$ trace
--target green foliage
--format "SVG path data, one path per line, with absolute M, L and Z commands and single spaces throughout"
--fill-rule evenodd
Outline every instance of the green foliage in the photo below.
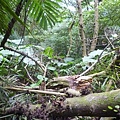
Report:
M 63 22 L 58 24 L 54 27 L 52 28 L 54 29 L 47 31 L 49 32 L 45 32 L 46 34 L 45 41 L 41 42 L 41 44 L 39 45 L 46 47 L 44 48 L 49 47 L 51 47 L 53 50 L 55 55 L 58 56 L 64 56 L 64 57 L 66 56 L 70 46 L 72 47 L 70 51 L 70 56 L 73 57 L 79 57 L 81 54 L 80 40 L 78 34 L 78 30 L 77 26 L 73 27 L 72 32 L 71 30 L 72 34 L 72 43 L 70 43 L 69 28 L 69 23 L 68 25 L 69 21 L 67 20 L 63 21 Z
M 90 65 L 97 61 L 98 62 L 90 72 L 85 74 L 92 74 L 106 70 L 107 74 L 95 77 L 92 84 L 93 88 L 93 92 L 101 92 L 118 88 L 117 83 L 119 79 L 119 66 L 114 69 L 107 68 L 111 62 L 114 55 L 114 51 L 103 52 L 106 54 L 107 53 L 110 55 L 107 55 L 101 60 L 97 57 L 101 54 L 102 50 L 96 50 L 90 53 L 89 55 L 82 58 L 81 53 L 81 40 L 78 34 L 78 23 L 76 22 L 69 33 L 69 27 L 72 22 L 70 13 L 68 11 L 70 10 L 63 11 L 60 17 L 57 16 L 60 15 L 61 8 L 59 4 L 60 0 L 52 1 L 54 0 L 29 0 L 25 5 L 27 11 L 29 23 L 27 20 L 30 29 L 34 35 L 34 37 L 28 34 L 27 31 L 25 34 L 28 36 L 22 36 L 26 39 L 18 39 L 20 34 L 21 29 L 17 23 L 15 26 L 15 30 L 11 36 L 14 40 L 9 40 L 8 38 L 7 46 L 12 47 L 12 48 L 25 53 L 29 56 L 35 60 L 41 65 L 43 65 L 44 70 L 37 64 L 32 60 L 19 54 L 12 51 L 1 49 L 0 50 L 0 98 L 1 106 L 7 105 L 12 106 L 16 101 L 23 102 L 32 102 L 36 103 L 35 99 L 37 99 L 36 95 L 32 94 L 17 94 L 13 92 L 9 92 L 3 89 L 1 86 L 10 86 L 23 85 L 28 88 L 36 88 L 41 85 L 42 82 L 47 82 L 52 78 L 57 76 L 72 75 L 81 74 L 85 69 L 90 67 Z M 99 21 L 100 29 L 99 34 L 103 36 L 103 31 L 105 27 L 109 28 L 110 32 L 108 37 L 114 40 L 116 33 L 119 37 L 120 33 L 119 12 L 120 1 L 116 0 L 104 0 L 102 4 L 99 7 L 100 14 Z M 8 23 L 10 19 L 8 16 L 15 17 L 19 22 L 24 18 L 18 19 L 15 15 L 11 8 L 15 9 L 17 4 L 20 1 L 13 0 L 10 2 L 6 1 L 0 1 L 0 16 L 5 19 L 0 20 L 1 25 L 0 30 L 1 33 L 5 33 L 6 28 Z M 84 19 L 86 38 L 91 39 L 93 34 L 94 22 L 94 10 L 92 9 L 87 12 L 86 7 L 83 14 L 84 15 Z M 114 108 L 108 105 L 108 109 L 113 110 L 118 113 L 120 107 L 118 104 Z M 70 43 L 70 33 L 71 31 L 72 37 L 72 43 Z M 118 46 L 119 40 L 115 42 L 115 47 Z M 56 25 L 54 24 L 58 21 L 64 21 Z M 71 46 L 69 57 L 67 55 L 68 51 Z M 14 1 L 16 1 L 12 7 L 11 4 Z M 44 30 L 40 28 L 48 29 L 49 30 Z M 101 39 L 104 40 L 105 36 Z M 1 41 L 3 38 L 1 36 Z M 31 78 L 34 80 L 32 82 Z M 6 3 L 8 2 L 8 6 Z M 49 27 L 53 27 L 52 29 Z M 2 14 L 5 13 L 5 15 Z M 34 19 L 34 21 L 31 20 Z M 112 83 L 109 82 L 112 81 Z
M 3 2 L 5 5 L 4 1 L 5 3 L 5 1 L 0 0 L 0 17 L 1 15 L 0 24 L 1 22 L 0 27 L 0 31 L 2 35 L 5 31 L 7 27 L 7 24 L 9 19 L 8 15 L 9 15 L 5 10 L 4 5 L 3 7 L 1 2 Z M 9 6 L 11 5 L 9 4 L 8 4 Z
M 117 105 L 114 107 L 108 106 L 109 111 L 110 110 L 112 110 L 117 113 L 118 113 L 120 109 L 120 106 L 118 105 Z
M 15 4 L 16 3 L 18 2 L 14 1 L 16 2 L 10 1 L 9 2 L 5 0 L 6 1 L 1 0 L 0 3 L 1 8 L 0 11 L 1 18 L 3 17 L 3 19 L 1 19 L 1 21 L 0 22 L 2 26 L 0 28 L 0 32 L 3 33 L 3 30 L 6 30 L 6 26 L 8 23 L 8 15 L 11 15 L 12 16 L 23 25 L 25 26 L 25 25 L 22 21 L 15 13 L 16 12 L 13 12 L 12 8 Z M 24 4 L 24 3 L 25 2 L 21 3 Z M 3 16 L 4 15 L 4 18 Z
M 50 58 L 54 57 L 53 56 L 53 49 L 51 47 L 47 47 L 44 51 L 43 54 Z
M 22 4 L 26 6 L 24 8 L 28 10 L 28 14 L 39 23 L 40 27 L 44 28 L 42 29 L 47 29 L 49 24 L 51 28 L 52 27 L 53 27 L 57 21 L 57 16 L 58 16 L 60 12 L 59 9 L 61 8 L 59 4 L 58 3 L 51 0 L 40 1 L 38 0 L 29 0 L 28 2 L 27 0 L 27 4 L 24 0 Z M 0 28 L 0 32 L 3 34 L 5 31 L 7 27 L 7 23 L 8 24 L 10 19 L 8 19 L 9 14 L 10 15 L 16 19 L 18 21 L 19 21 L 24 27 L 25 25 L 22 21 L 15 13 L 12 9 L 16 6 L 17 6 L 16 3 L 18 4 L 20 2 L 15 0 L 10 1 L 2 0 L 0 2 L 0 14 L 1 18 L 5 18 L 0 20 L 1 25 Z
M 40 86 L 43 81 L 47 81 L 47 78 L 42 75 L 37 75 L 37 77 L 38 81 L 34 83 L 33 82 L 30 86 L 26 86 L 26 87 L 31 88 L 35 88 L 36 86 Z
M 56 21 L 57 21 L 57 16 L 58 16 L 60 12 L 59 9 L 61 8 L 59 4 L 58 3 L 51 0 L 46 0 L 44 1 L 40 0 L 42 1 L 36 0 L 29 0 L 26 5 L 26 6 L 29 10 L 28 9 L 28 14 L 30 14 L 30 16 L 34 18 L 40 25 L 40 27 L 45 28 L 43 29 L 47 29 L 49 24 L 51 28 L 52 27 L 54 26 Z
M 107 25 L 108 26 L 114 26 L 112 25 L 116 26 L 120 26 L 119 20 L 120 14 L 119 15 L 120 11 L 119 7 L 120 5 L 120 1 L 118 0 L 104 0 L 100 6 L 99 8 L 100 12 L 100 24 L 101 22 L 104 27 Z
M 119 20 L 120 14 L 119 15 L 120 11 L 119 7 L 120 5 L 120 1 L 118 0 L 103 0 L 101 4 L 99 6 L 99 35 L 103 35 L 104 33 L 104 28 L 108 27 L 109 26 L 120 26 L 120 24 Z M 90 39 L 93 37 L 94 20 L 94 9 L 90 9 L 89 11 L 85 11 L 83 12 L 85 29 L 86 37 Z M 106 38 L 99 36 L 99 40 L 104 39 Z

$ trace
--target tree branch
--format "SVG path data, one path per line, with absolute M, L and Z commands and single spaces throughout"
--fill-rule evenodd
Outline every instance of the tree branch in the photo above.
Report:
M 45 68 L 43 64 L 42 66 L 42 64 L 37 62 L 35 59 L 24 53 L 13 49 L 9 47 L 5 46 L 4 47 L 4 48 L 9 50 L 12 51 L 16 52 L 16 53 L 20 54 L 25 57 L 27 57 L 33 61 L 39 66 L 40 66 L 43 71 L 45 72 Z
M 19 91 L 31 93 L 44 94 L 52 95 L 65 96 L 66 94 L 65 93 L 55 92 L 46 91 L 40 90 L 33 90 L 28 88 L 24 88 L 14 87 L 3 87 L 6 89 L 13 91 Z

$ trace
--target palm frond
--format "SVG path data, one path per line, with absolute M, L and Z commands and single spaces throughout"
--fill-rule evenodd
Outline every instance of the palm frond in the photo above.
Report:
M 58 16 L 60 12 L 59 9 L 61 8 L 59 4 L 58 3 L 51 0 L 29 0 L 27 4 L 26 5 L 28 8 L 28 14 L 30 14 L 30 16 L 38 22 L 41 28 L 42 27 L 43 29 L 47 29 L 47 28 L 49 24 L 52 28 L 57 20 L 57 16 Z
M 0 19 L 0 33 L 1 31 L 2 35 L 8 26 L 9 21 L 10 22 L 11 17 L 13 17 L 23 25 L 25 24 L 21 21 L 21 20 L 15 13 L 12 9 L 16 7 L 15 6 L 17 2 L 15 2 L 14 1 L 15 0 L 10 1 L 6 0 L 2 1 L 4 0 L 0 0 L 0 17 L 3 19 Z M 13 1 L 15 3 L 13 5 Z
M 57 17 L 59 14 L 60 13 L 59 10 L 61 8 L 59 4 L 58 5 L 59 1 L 58 3 L 51 0 L 28 0 L 25 7 L 28 9 L 28 15 L 29 15 L 35 20 L 38 22 L 41 28 L 46 29 L 48 28 L 48 26 L 52 27 L 54 26 L 56 21 L 57 21 Z M 6 32 L 4 32 L 7 28 L 7 26 L 11 18 L 12 17 L 13 17 L 23 25 L 24 25 L 24 24 L 19 17 L 15 14 L 14 9 L 19 1 L 19 0 L 18 1 L 14 0 L 9 1 L 7 0 L 0 0 L 0 18 L 1 16 L 0 23 L 0 31 L 2 34 Z M 24 0 L 22 1 L 25 2 Z

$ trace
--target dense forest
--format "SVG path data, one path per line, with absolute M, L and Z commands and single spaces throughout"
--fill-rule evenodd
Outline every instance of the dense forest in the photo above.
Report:
M 0 0 L 0 77 L 0 120 L 120 120 L 120 46 L 120 0 Z

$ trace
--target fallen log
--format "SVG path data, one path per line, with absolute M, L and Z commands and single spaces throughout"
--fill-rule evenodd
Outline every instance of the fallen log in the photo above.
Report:
M 48 113 L 47 117 L 49 118 L 54 117 L 54 118 L 65 117 L 65 118 L 69 117 L 82 116 L 107 117 L 115 117 L 119 115 L 120 113 L 120 107 L 119 109 L 120 103 L 120 89 L 117 90 L 113 90 L 109 92 L 97 93 L 90 94 L 85 96 L 69 98 L 67 98 L 63 101 L 58 101 L 59 105 L 57 106 L 55 106 L 51 103 L 50 102 L 48 106 L 46 106 L 45 111 L 48 111 Z M 23 105 L 18 105 L 14 107 L 14 106 L 5 110 L 4 109 L 4 114 L 2 111 L 2 115 L 11 114 L 23 115 L 27 115 L 27 118 L 30 114 L 32 117 L 32 118 L 36 118 L 36 114 L 41 114 L 40 112 L 38 113 L 36 112 L 42 110 L 38 110 L 40 109 L 41 105 L 38 104 L 34 105 L 29 105 L 29 108 L 27 104 Z M 38 115 L 37 116 L 37 118 L 41 118 Z M 43 109 L 42 111 L 43 112 Z

